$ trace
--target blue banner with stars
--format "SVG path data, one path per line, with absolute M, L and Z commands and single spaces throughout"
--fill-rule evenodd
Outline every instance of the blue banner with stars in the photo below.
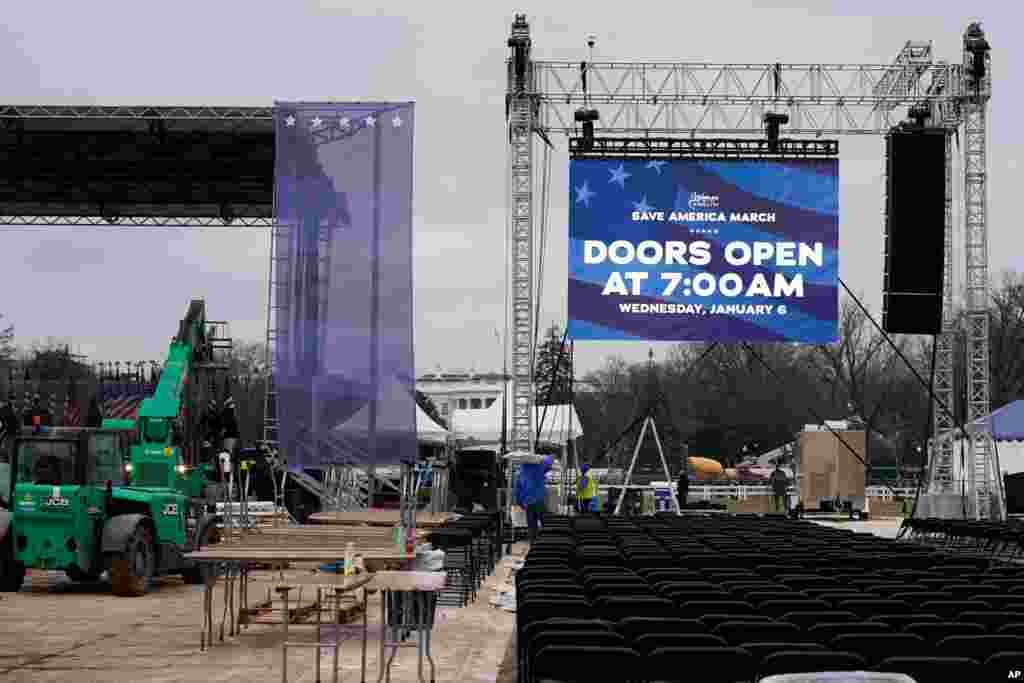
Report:
M 577 340 L 609 340 L 832 343 L 838 339 L 838 159 L 762 160 L 572 160 L 570 170 L 568 333 Z
M 272 304 L 274 308 L 274 404 L 278 442 L 292 469 L 315 469 L 334 464 L 392 465 L 417 459 L 413 340 L 412 224 L 414 107 L 412 103 L 280 103 L 275 104 L 275 214 Z

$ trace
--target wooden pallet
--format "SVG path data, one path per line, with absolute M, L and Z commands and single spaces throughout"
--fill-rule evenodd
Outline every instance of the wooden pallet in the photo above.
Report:
M 282 625 L 283 601 L 269 601 L 264 601 L 256 606 L 239 611 L 239 625 L 259 624 L 264 625 Z M 336 614 L 335 608 L 329 604 L 322 606 L 314 602 L 308 605 L 289 609 L 289 625 L 315 625 L 317 612 L 321 612 L 321 624 L 335 624 Z M 340 624 L 350 624 L 363 615 L 363 605 L 360 601 L 340 606 Z

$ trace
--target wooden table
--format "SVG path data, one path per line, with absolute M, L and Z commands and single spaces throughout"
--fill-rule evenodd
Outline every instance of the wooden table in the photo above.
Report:
M 378 683 L 390 677 L 390 670 L 399 647 L 413 645 L 402 640 L 404 634 L 415 633 L 418 656 L 418 676 L 421 683 L 426 683 L 423 673 L 423 661 L 425 657 L 430 667 L 430 681 L 434 682 L 436 669 L 431 650 L 431 636 L 438 592 L 445 588 L 446 572 L 381 571 L 352 577 L 335 576 L 336 581 L 318 581 L 318 597 L 323 589 L 331 589 L 338 593 L 362 588 L 381 591 L 381 638 Z M 336 562 L 345 557 L 346 548 L 307 547 L 303 548 L 269 547 L 247 547 L 239 545 L 211 546 L 185 556 L 189 559 L 211 566 L 221 563 L 238 566 L 240 570 L 240 609 L 247 609 L 247 564 L 282 564 L 296 562 Z M 201 650 L 213 642 L 213 587 L 219 573 L 215 570 L 208 575 L 205 587 L 201 639 Z M 287 642 L 290 618 L 289 597 L 290 586 L 280 586 L 276 589 L 284 599 L 283 624 L 284 634 L 282 669 L 282 682 L 287 682 L 287 648 L 308 645 Z M 362 652 L 362 681 L 366 681 L 367 616 L 364 597 Z M 340 628 L 335 623 L 334 644 L 328 645 L 334 649 L 334 680 L 337 681 Z M 409 559 L 402 555 L 363 554 L 364 558 L 393 559 Z M 318 629 L 317 671 L 319 681 L 321 641 Z M 233 607 L 233 589 L 229 579 L 226 590 L 232 597 L 224 600 Z M 231 636 L 236 634 L 233 611 Z M 390 657 L 385 660 L 387 647 L 393 648 Z M 223 641 L 223 622 L 220 635 Z
M 258 544 L 269 545 L 275 543 L 282 543 L 292 547 L 306 547 L 310 545 L 337 547 L 346 547 L 348 543 L 353 543 L 360 550 L 372 550 L 386 549 L 391 552 L 395 545 L 392 535 L 392 528 L 378 526 L 303 525 L 286 528 L 269 528 L 250 531 L 238 537 L 237 541 L 243 544 Z M 416 542 L 423 541 L 428 532 L 418 529 L 416 533 Z
M 346 526 L 396 526 L 400 521 L 400 510 L 375 510 L 373 511 L 347 512 L 326 512 L 316 513 L 310 516 L 309 520 L 315 524 Z M 444 525 L 451 517 L 446 513 L 416 513 L 416 526 L 420 528 L 434 528 Z
M 261 564 L 279 568 L 291 563 L 325 563 L 343 561 L 348 549 L 344 547 L 318 547 L 314 545 L 301 548 L 282 546 L 257 547 L 240 544 L 219 544 L 185 555 L 190 559 L 210 567 L 204 589 L 203 614 L 203 625 L 201 633 L 201 651 L 213 643 L 213 591 L 221 570 L 217 565 L 225 565 L 225 608 L 231 619 L 228 631 L 232 637 L 238 633 L 234 601 L 234 572 L 238 571 L 239 589 L 239 611 L 248 609 L 248 594 L 250 566 Z M 404 561 L 412 558 L 403 554 L 379 552 L 360 552 L 357 547 L 354 555 L 363 557 L 364 564 L 367 560 Z M 220 640 L 224 640 L 225 623 L 221 621 Z M 317 584 L 331 584 L 329 579 Z

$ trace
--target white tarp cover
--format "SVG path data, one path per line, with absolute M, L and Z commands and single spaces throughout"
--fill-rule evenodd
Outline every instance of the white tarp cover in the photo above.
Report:
M 447 442 L 449 431 L 439 424 L 417 405 L 416 409 L 417 413 L 416 417 L 417 437 L 418 442 L 428 444 L 443 444 Z
M 442 426 L 437 423 L 416 404 L 416 430 L 417 441 L 421 443 L 442 444 L 446 442 L 449 432 Z M 369 429 L 370 404 L 368 403 L 342 424 L 335 427 L 332 431 L 341 436 L 365 436 Z M 406 388 L 396 380 L 390 379 L 382 384 L 380 401 L 388 401 L 391 396 L 398 396 L 399 392 L 407 393 Z M 378 433 L 386 433 L 397 430 L 404 429 L 404 425 L 388 424 L 395 421 L 394 416 L 385 413 L 378 415 L 377 429 Z
M 500 442 L 502 432 L 502 407 L 499 401 L 495 401 L 489 408 L 474 410 L 458 410 L 453 413 L 452 428 L 458 439 L 471 439 L 484 443 Z M 540 423 L 543 415 L 540 441 L 544 443 L 563 444 L 572 439 L 579 438 L 583 434 L 578 414 L 573 405 L 569 404 L 545 406 L 535 406 L 534 431 Z M 510 439 L 512 424 L 512 407 L 510 402 L 506 415 L 506 430 Z

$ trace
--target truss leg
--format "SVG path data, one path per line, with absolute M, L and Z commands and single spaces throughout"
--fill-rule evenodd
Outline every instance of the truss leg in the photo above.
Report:
M 954 268 L 953 239 L 953 174 L 952 131 L 948 131 L 946 138 L 946 157 L 944 247 L 943 314 L 942 333 L 935 338 L 936 352 L 933 388 L 935 399 L 933 410 L 933 436 L 928 453 L 926 477 L 928 495 L 922 498 L 919 504 L 920 516 L 960 517 L 962 508 L 959 489 L 956 483 L 954 457 L 956 426 L 953 418 L 943 408 L 954 411 L 954 339 L 956 331 L 956 322 L 953 309 L 953 276 Z
M 987 129 L 985 100 L 966 101 L 963 109 L 965 129 L 964 168 L 967 316 L 967 347 L 968 421 L 972 425 L 970 443 L 970 470 L 967 474 L 971 485 L 972 515 L 979 519 L 1003 519 L 1005 510 L 998 478 L 1000 474 L 992 441 L 990 413 L 989 302 L 988 271 L 986 146 Z
M 656 428 L 656 424 L 651 420 L 652 431 L 659 454 L 666 480 L 669 485 L 670 497 L 673 506 L 677 515 L 681 515 L 682 511 L 679 505 L 678 496 L 671 495 L 671 486 L 672 478 L 659 435 Z
M 619 515 L 629 487 L 631 483 L 633 472 L 635 468 L 640 450 L 649 425 L 653 426 L 653 422 L 650 417 L 645 418 L 638 437 L 631 459 L 630 464 L 624 479 L 621 492 L 614 511 L 613 515 Z
M 533 254 L 533 167 L 532 160 L 534 119 L 535 115 L 532 92 L 532 68 L 529 49 L 529 27 L 523 16 L 518 16 L 512 28 L 512 40 L 522 46 L 517 48 L 518 58 L 525 67 L 520 75 L 514 63 L 509 71 L 511 170 L 511 197 L 512 265 L 511 283 L 512 289 L 512 385 L 513 407 L 511 441 L 515 450 L 533 452 L 535 436 L 533 432 L 534 413 L 533 360 L 534 275 Z

